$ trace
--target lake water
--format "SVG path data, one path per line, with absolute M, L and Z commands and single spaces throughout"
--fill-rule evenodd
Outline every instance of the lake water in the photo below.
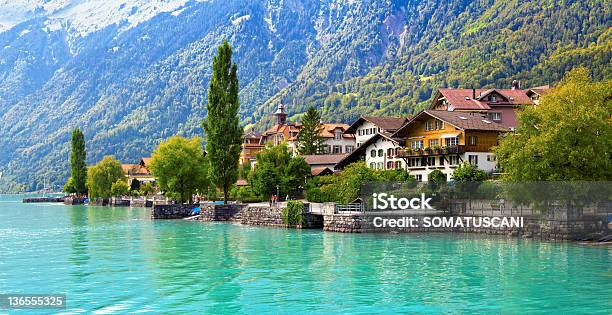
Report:
M 301 313 L 461 313 L 512 314 L 521 313 L 610 314 L 612 310 L 612 247 L 594 248 L 565 243 L 553 243 L 471 235 L 425 234 L 401 235 L 365 235 L 332 233 L 319 231 L 252 227 L 229 224 L 176 221 L 151 221 L 148 209 L 69 206 L 54 204 L 21 204 L 21 196 L 0 196 L 0 293 L 67 293 L 67 313 L 92 313 L 102 314 L 141 313 Z

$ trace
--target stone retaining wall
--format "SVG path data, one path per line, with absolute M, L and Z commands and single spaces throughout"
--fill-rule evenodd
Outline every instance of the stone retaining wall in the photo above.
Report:
M 175 204 L 171 205 L 154 205 L 152 212 L 152 219 L 180 219 L 190 217 L 192 212 L 194 208 L 199 207 L 199 204 Z
M 201 217 L 202 221 L 225 221 L 236 222 L 247 225 L 281 227 L 285 227 L 282 218 L 282 208 L 271 207 L 267 206 L 249 206 L 232 204 L 230 205 L 205 205 L 202 209 Z M 323 215 L 307 214 L 305 215 L 305 223 L 295 228 L 323 228 Z
M 64 198 L 62 197 L 33 197 L 31 198 L 26 198 L 22 199 L 22 203 L 38 203 L 57 202 L 64 202 Z
M 537 217 L 523 217 L 523 227 L 519 228 L 501 227 L 497 228 L 491 227 L 487 228 L 465 227 L 448 228 L 436 227 L 375 227 L 373 223 L 374 216 L 370 216 L 361 214 L 328 214 L 323 216 L 323 225 L 325 231 L 331 231 L 349 233 L 388 233 L 392 232 L 405 233 L 442 232 L 491 234 L 497 235 L 520 236 L 527 238 L 536 238 L 546 240 L 570 240 L 585 236 L 594 233 L 600 233 L 604 234 L 609 233 L 604 217 L 595 217 L 569 221 L 567 220 L 555 220 L 541 219 Z M 452 217 L 449 215 L 437 215 L 408 215 L 422 223 L 425 216 Z M 398 219 L 407 215 L 387 215 L 383 218 L 393 218 Z
M 235 204 L 221 205 L 209 205 L 211 204 L 202 206 L 201 217 L 201 221 L 232 221 L 239 222 L 242 216 L 242 212 L 244 208 L 244 205 Z

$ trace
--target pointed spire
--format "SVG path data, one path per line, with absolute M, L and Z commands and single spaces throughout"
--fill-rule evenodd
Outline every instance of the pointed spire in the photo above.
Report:
M 277 120 L 277 124 L 282 125 L 286 124 L 286 121 L 287 115 L 285 111 L 285 107 L 283 103 L 281 102 L 278 106 L 277 110 L 274 114 L 275 117 L 276 115 Z

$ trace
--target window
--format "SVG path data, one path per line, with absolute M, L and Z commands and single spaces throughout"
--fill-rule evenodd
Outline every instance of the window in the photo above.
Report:
M 414 149 L 419 149 L 423 148 L 423 140 L 416 140 L 411 142 L 411 148 Z
M 395 148 L 395 150 L 394 155 L 397 156 L 399 155 L 400 149 L 401 148 Z
M 363 130 L 358 130 L 358 133 L 357 131 L 358 136 L 361 136 L 362 135 L 361 131 Z
M 345 152 L 348 153 L 352 153 L 354 150 L 354 146 L 350 145 L 346 145 L 345 148 Z
M 395 164 L 391 161 L 388 161 L 386 167 L 387 165 L 387 169 L 392 169 L 394 165 Z
M 436 158 L 434 157 L 427 157 L 426 161 L 428 166 L 435 166 L 436 162 L 435 164 Z
M 478 156 L 476 155 L 468 155 L 468 160 L 469 164 L 476 165 L 478 165 Z
M 489 112 L 488 114 L 487 112 L 487 116 L 490 120 L 497 121 L 501 121 L 502 119 L 502 113 L 500 112 Z
M 422 182 L 422 175 L 420 174 L 419 174 L 415 175 L 415 177 L 416 181 L 421 182 Z
M 475 136 L 469 136 L 468 139 L 468 144 L 473 146 L 477 145 L 477 137 Z
M 371 155 L 370 153 L 371 157 L 376 157 L 376 150 L 371 150 Z
M 487 156 L 487 161 L 491 162 L 495 162 L 496 160 L 496 156 L 492 154 L 488 155 Z
M 428 120 L 427 122 L 426 120 L 425 127 L 425 131 L 429 131 L 434 130 L 434 121 L 430 120 Z
M 440 156 L 439 159 L 439 164 L 440 166 L 444 166 L 445 162 L 445 158 L 444 156 Z
M 371 162 L 369 166 L 371 169 L 375 169 L 376 167 L 376 163 L 372 162 Z
M 401 163 L 400 161 L 396 161 L 395 164 L 395 169 L 401 169 Z
M 444 125 L 443 121 L 439 120 L 437 120 L 435 121 L 436 127 L 436 129 L 440 130 L 444 129 Z
M 392 148 L 388 148 L 387 151 L 387 156 L 389 157 L 393 157 L 394 155 L 394 149 Z
M 407 162 L 409 168 L 410 167 L 416 167 L 421 166 L 421 158 L 409 158 Z
M 458 163 L 458 157 L 454 155 L 448 157 L 449 165 L 457 165 Z
M 490 102 L 497 102 L 497 97 L 494 95 L 493 95 L 489 97 Z
M 439 147 L 439 139 L 430 139 L 429 142 L 429 147 L 431 148 L 435 147 Z
M 378 152 L 378 157 L 383 157 L 384 153 L 385 152 L 381 149 L 379 149 Z
M 457 146 L 459 144 L 459 140 L 458 137 L 453 137 L 451 138 L 446 138 L 446 146 Z
M 378 170 L 379 169 L 383 169 L 384 165 L 383 162 L 378 162 L 377 165 Z
M 329 154 L 331 150 L 331 146 L 329 145 L 326 145 L 322 146 L 323 155 L 324 154 Z
M 335 133 L 335 140 L 342 140 L 342 134 L 343 134 L 341 130 L 336 130 Z
M 340 145 L 334 145 L 333 148 L 333 154 L 341 154 L 342 152 L 342 146 Z

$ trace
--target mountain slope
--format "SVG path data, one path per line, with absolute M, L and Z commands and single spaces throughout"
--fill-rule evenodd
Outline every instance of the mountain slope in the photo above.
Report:
M 206 114 L 205 105 L 210 66 L 217 45 L 226 37 L 232 45 L 239 68 L 241 115 L 246 126 L 265 127 L 272 108 L 282 100 L 292 114 L 300 114 L 309 104 L 321 108 L 328 119 L 348 121 L 364 113 L 406 114 L 414 111 L 428 99 L 437 86 L 508 86 L 512 79 L 520 79 L 525 86 L 556 82 L 571 66 L 590 65 L 596 78 L 610 78 L 611 39 L 609 6 L 600 1 L 465 1 L 401 0 L 387 1 L 327 0 L 319 1 L 277 0 L 254 2 L 244 0 L 216 1 L 132 1 L 128 7 L 120 1 L 82 0 L 54 0 L 29 8 L 18 7 L 16 24 L 0 35 L 0 169 L 4 174 L 0 187 L 8 187 L 8 179 L 26 184 L 26 189 L 41 188 L 44 177 L 57 185 L 66 180 L 70 130 L 76 127 L 83 129 L 87 140 L 88 162 L 93 163 L 109 153 L 128 163 L 148 154 L 160 140 L 174 134 L 197 135 L 202 133 L 199 123 Z

